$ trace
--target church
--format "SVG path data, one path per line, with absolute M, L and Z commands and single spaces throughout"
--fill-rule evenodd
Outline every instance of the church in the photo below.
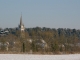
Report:
M 22 21 L 22 13 L 20 19 L 20 25 L 19 23 L 18 29 L 20 32 L 20 38 L 25 38 L 25 29 L 24 25 Z
M 22 32 L 24 32 L 25 28 L 23 23 L 22 22 L 22 13 L 20 19 L 19 30 Z

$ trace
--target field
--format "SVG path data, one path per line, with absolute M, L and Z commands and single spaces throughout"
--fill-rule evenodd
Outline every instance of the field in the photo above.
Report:
M 80 54 L 74 54 L 62 55 L 37 55 L 25 54 L 0 54 L 0 60 L 80 60 Z

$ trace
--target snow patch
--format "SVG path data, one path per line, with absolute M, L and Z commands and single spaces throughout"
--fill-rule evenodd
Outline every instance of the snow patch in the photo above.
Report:
M 80 54 L 75 54 L 63 55 L 32 55 L 28 54 L 30 55 L 26 54 L 0 54 L 0 60 L 80 60 Z

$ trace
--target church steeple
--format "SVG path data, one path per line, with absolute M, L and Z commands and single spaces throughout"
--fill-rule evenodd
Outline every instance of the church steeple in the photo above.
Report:
M 19 29 L 20 31 L 24 31 L 25 30 L 24 25 L 22 22 L 22 14 L 21 12 L 20 22 Z
M 20 25 L 22 25 L 22 12 L 21 14 L 20 21 Z

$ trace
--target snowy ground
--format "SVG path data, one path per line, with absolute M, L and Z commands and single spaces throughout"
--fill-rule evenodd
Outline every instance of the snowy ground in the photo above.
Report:
M 0 60 L 80 60 L 80 54 L 76 54 L 64 55 L 34 55 L 22 54 L 0 54 Z

